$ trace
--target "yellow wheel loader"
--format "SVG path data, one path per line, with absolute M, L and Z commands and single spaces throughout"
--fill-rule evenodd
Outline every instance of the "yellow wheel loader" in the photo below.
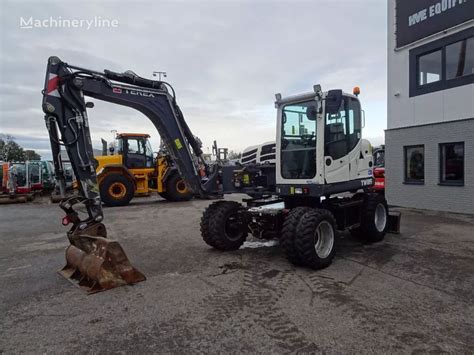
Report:
M 104 140 L 103 156 L 95 156 L 97 163 L 96 171 L 101 199 L 108 206 L 126 206 L 134 196 L 148 196 L 151 192 L 156 192 L 168 201 L 186 201 L 192 198 L 192 192 L 183 181 L 169 154 L 159 153 L 155 159 L 147 134 L 135 133 L 119 133 L 116 137 L 115 148 L 110 149 L 107 155 L 107 144 Z

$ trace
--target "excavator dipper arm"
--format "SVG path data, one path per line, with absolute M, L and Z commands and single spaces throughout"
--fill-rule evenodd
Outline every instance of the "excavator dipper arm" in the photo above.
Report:
M 62 272 L 65 277 L 79 279 L 90 292 L 115 287 L 121 284 L 141 281 L 145 277 L 131 266 L 118 243 L 114 247 L 108 248 L 105 227 L 102 223 L 103 215 L 95 170 L 96 166 L 93 153 L 87 110 L 91 105 L 85 101 L 85 96 L 133 108 L 141 112 L 153 122 L 172 157 L 181 175 L 195 194 L 204 196 L 216 193 L 219 167 L 215 166 L 205 183 L 201 183 L 201 177 L 191 151 L 203 163 L 200 145 L 192 134 L 176 101 L 173 88 L 167 83 L 141 78 L 132 72 L 116 73 L 110 71 L 98 72 L 70 65 L 62 61 L 57 57 L 49 57 L 47 66 L 42 105 L 51 143 L 56 176 L 61 192 L 65 192 L 65 177 L 60 152 L 64 145 L 79 186 L 79 196 L 63 199 L 59 205 L 66 213 L 63 224 L 74 224 L 67 234 L 71 244 L 66 254 L 68 264 Z M 89 256 L 94 253 L 94 260 L 98 263 L 106 257 L 100 253 L 102 247 L 102 252 L 118 260 L 123 258 L 126 262 L 117 261 L 115 266 L 113 260 L 107 265 L 98 266 L 97 272 L 81 264 L 90 263 Z M 82 219 L 74 207 L 78 203 L 86 205 L 87 216 Z M 111 270 L 115 270 L 117 276 L 113 282 L 109 280 Z M 127 279 L 128 275 L 134 272 L 141 274 Z M 128 263 L 129 269 L 122 267 Z

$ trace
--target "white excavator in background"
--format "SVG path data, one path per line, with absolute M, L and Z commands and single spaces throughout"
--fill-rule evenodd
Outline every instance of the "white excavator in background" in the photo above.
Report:
M 241 155 L 240 164 L 244 165 L 253 164 L 275 164 L 276 160 L 276 144 L 273 140 L 272 142 L 266 142 L 262 144 L 258 145 L 250 146 L 244 149 Z

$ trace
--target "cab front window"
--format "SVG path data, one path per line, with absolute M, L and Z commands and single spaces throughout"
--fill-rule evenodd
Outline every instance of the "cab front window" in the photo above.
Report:
M 281 152 L 281 174 L 283 178 L 290 179 L 311 179 L 315 177 L 316 173 L 316 130 L 317 102 L 312 100 L 299 103 L 289 104 L 283 107 L 282 113 Z

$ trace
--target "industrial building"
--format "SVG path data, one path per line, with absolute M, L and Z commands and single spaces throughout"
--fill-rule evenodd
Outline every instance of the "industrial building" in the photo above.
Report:
M 474 0 L 388 0 L 388 126 L 386 132 L 386 150 L 385 154 L 386 188 L 387 199 L 390 204 L 407 207 L 465 213 L 474 213 Z

